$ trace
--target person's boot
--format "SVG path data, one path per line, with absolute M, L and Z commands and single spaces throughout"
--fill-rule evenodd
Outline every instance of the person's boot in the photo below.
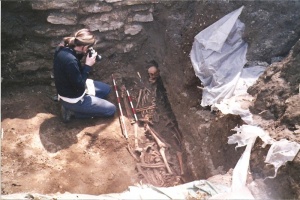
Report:
M 65 124 L 66 123 L 70 122 L 72 114 L 73 114 L 70 110 L 66 109 L 62 104 L 61 107 L 62 120 Z

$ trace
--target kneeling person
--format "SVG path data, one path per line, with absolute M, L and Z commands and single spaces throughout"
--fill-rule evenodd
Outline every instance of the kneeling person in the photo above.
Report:
M 86 82 L 93 65 L 95 64 L 97 54 L 96 52 L 91 56 L 86 56 L 85 64 L 82 66 L 80 61 L 87 53 L 89 48 L 95 44 L 95 38 L 91 31 L 87 29 L 81 29 L 75 33 L 75 35 L 71 37 L 66 37 L 63 39 L 64 43 L 57 48 L 55 52 L 53 69 L 56 89 L 62 106 L 61 110 L 62 112 L 62 117 L 64 122 L 69 122 L 71 117 L 80 118 L 105 117 L 112 117 L 116 111 L 116 106 L 105 99 L 111 90 L 111 86 L 99 81 L 92 81 L 94 89 L 93 95 L 86 93 Z

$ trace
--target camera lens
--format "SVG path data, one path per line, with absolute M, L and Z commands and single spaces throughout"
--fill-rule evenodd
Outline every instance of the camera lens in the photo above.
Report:
M 96 61 L 99 61 L 103 58 L 99 55 L 96 56 Z
M 97 52 L 95 51 L 91 46 L 88 50 L 89 57 L 92 57 L 93 54 Z M 95 59 L 97 60 L 95 61 L 99 61 L 103 58 L 99 55 L 97 55 Z

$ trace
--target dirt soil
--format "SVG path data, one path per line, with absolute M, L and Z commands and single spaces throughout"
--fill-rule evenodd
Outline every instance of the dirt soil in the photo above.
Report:
M 3 131 L 2 140 L 1 164 L 2 170 L 2 194 L 8 194 L 24 192 L 33 192 L 43 194 L 49 194 L 69 192 L 95 195 L 121 192 L 126 190 L 128 186 L 143 183 L 148 183 L 158 186 L 173 186 L 182 182 L 176 153 L 181 150 L 175 137 L 169 137 L 167 142 L 169 146 L 166 150 L 166 154 L 172 173 L 171 175 L 163 166 L 163 161 L 158 152 L 158 148 L 153 138 L 146 134 L 143 122 L 133 123 L 134 119 L 128 99 L 121 89 L 124 84 L 121 76 L 117 74 L 115 76 L 128 135 L 128 141 L 125 137 L 121 127 L 119 111 L 113 118 L 102 118 L 82 120 L 72 119 L 70 123 L 62 123 L 60 116 L 60 104 L 51 98 L 55 91 L 54 87 L 41 85 L 26 87 L 15 87 L 2 91 L 2 127 Z M 149 118 L 151 128 L 166 138 L 168 130 L 175 129 L 171 113 L 167 109 L 164 94 L 163 86 L 158 83 L 150 85 L 147 79 L 141 81 L 137 78 L 132 85 L 126 85 L 132 99 L 132 103 L 136 107 L 140 89 L 144 95 L 144 99 L 140 98 L 139 108 L 150 106 L 156 104 L 156 108 L 141 112 L 136 109 L 138 120 L 143 116 L 154 116 Z M 141 167 L 138 174 L 136 164 L 142 162 L 140 152 L 135 151 L 134 128 L 137 124 L 138 144 L 143 150 L 144 163 L 161 165 L 157 168 L 147 168 Z M 117 104 L 117 97 L 113 89 L 108 100 Z M 112 80 L 106 81 L 113 86 Z

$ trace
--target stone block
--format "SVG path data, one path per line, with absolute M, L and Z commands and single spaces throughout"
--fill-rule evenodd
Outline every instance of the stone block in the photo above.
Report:
M 100 14 L 94 15 L 85 19 L 79 22 L 82 24 L 86 26 L 93 31 L 98 30 L 101 32 L 107 32 L 105 31 L 115 30 L 120 28 L 124 25 L 124 21 L 127 19 L 127 15 L 128 15 L 127 11 L 115 11 L 105 14 Z
M 120 2 L 124 0 L 105 0 L 105 2 L 110 3 Z
M 74 14 L 69 13 L 65 13 L 53 12 L 55 13 L 51 13 L 47 18 L 47 20 L 49 23 L 56 24 L 73 25 L 75 25 L 77 24 L 77 16 Z
M 132 5 L 137 5 L 157 3 L 160 1 L 158 0 L 124 0 L 119 2 L 114 3 L 115 6 Z
M 139 14 L 135 14 L 133 18 L 132 17 L 132 21 L 141 22 L 149 22 L 153 21 L 153 17 L 152 13 L 150 13 L 146 15 Z
M 119 44 L 116 45 L 116 52 L 119 53 L 127 53 L 131 51 L 136 45 L 136 43 L 135 45 L 132 41 L 131 43 L 127 43 Z
M 37 1 L 32 1 L 31 4 L 32 9 L 37 10 L 41 10 L 58 9 L 63 9 L 67 10 L 71 9 L 77 9 L 79 6 L 78 1 L 62 0 L 58 1 L 48 0 L 41 0 Z
M 78 10 L 80 14 L 91 13 L 98 13 L 109 12 L 114 8 L 110 5 L 105 4 L 107 3 L 98 2 L 82 1 L 80 7 L 82 8 Z
M 125 29 L 124 32 L 125 34 L 134 35 L 138 34 L 140 31 L 141 33 L 141 31 L 143 27 L 140 25 L 125 25 Z
M 147 5 L 143 4 L 141 5 L 133 5 L 129 7 L 129 11 L 131 12 L 135 12 L 146 11 L 153 12 L 154 7 L 152 6 L 154 5 L 149 4 Z

